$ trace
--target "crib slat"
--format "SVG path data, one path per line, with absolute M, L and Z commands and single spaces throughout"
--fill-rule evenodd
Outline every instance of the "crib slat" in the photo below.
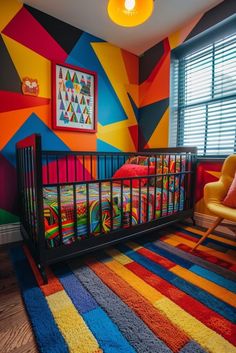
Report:
M 30 159 L 30 148 L 29 146 L 26 150 L 26 157 L 27 181 L 28 195 L 29 213 L 29 226 L 30 230 L 31 238 L 34 242 L 36 241 L 34 232 L 33 231 L 33 224 L 32 220 L 33 212 L 32 206 L 33 198 L 32 189 L 31 178 Z
M 142 203 L 141 194 L 142 189 L 141 188 L 141 179 L 138 179 L 139 183 L 139 200 L 138 205 L 139 203 L 138 216 L 138 222 L 139 224 L 142 223 L 141 220 L 141 208 L 142 204 L 140 203 Z
M 169 177 L 170 169 L 170 155 L 168 155 L 168 169 L 167 184 L 167 215 L 169 215 L 169 199 L 170 185 L 169 186 L 170 182 L 170 175 Z
M 66 154 L 66 182 L 69 182 L 68 178 L 69 180 L 69 172 L 68 168 L 69 170 L 68 165 L 68 154 Z
M 156 219 L 156 211 L 157 195 L 157 176 L 156 178 L 157 170 L 157 155 L 155 155 L 155 171 L 154 186 L 154 204 L 153 209 L 154 207 L 153 212 L 153 219 Z
M 91 236 L 90 235 L 90 211 L 89 196 L 89 185 L 90 184 L 86 183 L 86 205 L 87 221 L 87 237 Z
M 59 166 L 58 155 L 56 155 L 56 168 L 57 182 L 58 184 L 60 181 L 59 170 Z
M 179 177 L 178 192 L 178 213 L 180 209 L 181 197 L 181 189 L 182 173 L 182 154 L 180 154 L 180 172 Z
M 174 181 L 173 184 L 173 209 L 172 213 L 176 212 L 175 211 L 175 195 L 176 191 L 175 190 L 176 174 L 176 160 L 177 162 L 176 157 L 176 153 L 174 159 L 175 163 L 174 172 L 175 173 L 173 177 L 172 175 L 172 180 Z
M 74 235 L 76 238 L 77 240 L 78 236 L 78 226 L 77 211 L 77 207 L 76 190 L 76 186 L 74 183 L 73 188 L 73 207 L 74 223 Z
M 51 182 L 49 180 L 50 176 L 49 169 L 49 164 L 48 155 L 46 155 L 46 164 L 47 178 L 47 183 Z
M 121 228 L 125 227 L 124 226 L 124 219 L 123 214 L 124 216 L 123 207 L 123 180 L 121 180 Z
M 37 243 L 37 238 L 36 221 L 36 217 L 35 200 L 36 199 L 35 192 L 35 185 L 34 172 L 33 153 L 33 152 L 31 147 L 30 154 L 30 171 L 31 169 L 30 175 L 31 181 L 30 181 L 32 193 L 32 208 L 33 220 L 33 224 L 34 238 Z
M 74 159 L 74 179 L 75 177 L 74 181 L 76 182 L 78 180 L 77 177 L 77 157 L 75 154 Z
M 100 233 L 102 233 L 102 188 L 101 181 L 99 181 L 99 225 Z
M 90 180 L 94 179 L 93 178 L 93 158 L 91 154 L 90 156 Z
M 129 224 L 130 228 L 132 225 L 132 214 L 133 200 L 133 196 L 132 192 L 133 192 L 132 184 L 132 180 L 130 177 L 130 209 L 129 220 Z
M 112 232 L 113 228 L 113 188 L 112 181 L 111 179 L 110 186 L 110 220 L 111 218 L 110 229 Z
M 82 164 L 83 170 L 82 174 L 83 172 L 83 179 L 81 180 L 85 181 L 85 157 L 83 154 L 82 160 Z
M 58 212 L 58 219 L 59 235 L 59 243 L 61 246 L 63 237 L 62 224 L 62 219 L 61 214 L 62 216 L 61 204 L 61 200 L 60 185 L 58 185 L 57 188 L 57 196 Z
M 162 170 L 161 174 L 162 172 L 161 181 L 161 193 L 160 208 L 160 217 L 164 216 L 163 215 L 163 194 L 164 180 L 165 176 L 163 175 L 164 173 L 164 155 L 162 155 Z
M 26 211 L 26 227 L 28 232 L 30 233 L 30 227 L 29 229 L 30 219 L 29 202 L 29 193 L 27 181 L 27 165 L 26 158 L 27 150 L 26 148 L 23 152 L 23 167 L 25 172 L 24 175 L 24 187 L 25 191 L 24 193 L 25 197 Z

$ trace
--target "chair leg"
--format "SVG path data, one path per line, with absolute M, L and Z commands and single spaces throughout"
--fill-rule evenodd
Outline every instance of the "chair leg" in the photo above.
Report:
M 220 224 L 223 219 L 223 218 L 218 217 L 220 218 L 217 218 L 212 227 L 210 227 L 198 242 L 192 249 L 191 252 L 195 250 L 208 236 L 208 235 L 212 233 L 216 227 Z

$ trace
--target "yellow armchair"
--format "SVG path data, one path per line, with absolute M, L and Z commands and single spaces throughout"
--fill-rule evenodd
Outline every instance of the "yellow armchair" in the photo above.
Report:
M 221 174 L 219 181 L 206 184 L 204 188 L 204 200 L 207 207 L 213 214 L 217 216 L 217 218 L 212 227 L 210 227 L 199 241 L 193 248 L 192 251 L 196 249 L 207 237 L 211 233 L 213 232 L 216 227 L 220 224 L 223 219 L 226 219 L 231 221 L 236 222 L 236 209 L 225 206 L 222 202 L 227 194 L 227 193 L 235 175 L 236 171 L 236 153 L 226 158 L 222 167 Z

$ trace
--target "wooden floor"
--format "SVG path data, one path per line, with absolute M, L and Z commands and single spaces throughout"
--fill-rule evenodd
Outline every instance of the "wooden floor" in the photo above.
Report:
M 0 248 L 0 353 L 6 353 L 10 352 L 19 353 L 37 353 L 38 351 L 30 324 L 24 307 L 15 275 L 6 249 Z

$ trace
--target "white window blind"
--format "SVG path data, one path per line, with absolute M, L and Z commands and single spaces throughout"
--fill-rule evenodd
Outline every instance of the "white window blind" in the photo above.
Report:
M 226 155 L 236 152 L 236 34 L 232 34 L 224 38 L 202 48 L 198 49 L 180 57 L 173 66 L 173 74 L 177 74 L 177 82 L 174 81 L 174 90 L 177 92 L 176 97 L 176 108 L 173 112 L 177 131 L 177 146 L 197 146 L 199 155 L 205 156 Z

